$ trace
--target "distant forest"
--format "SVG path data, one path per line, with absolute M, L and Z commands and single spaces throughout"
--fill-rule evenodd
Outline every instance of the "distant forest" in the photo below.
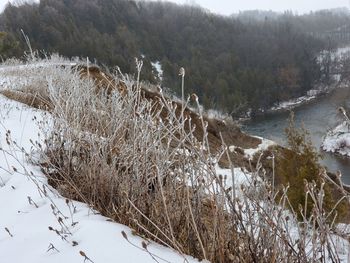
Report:
M 314 86 L 319 84 L 323 79 L 324 71 L 317 59 L 319 51 L 332 48 L 334 44 L 327 40 L 314 38 L 312 33 L 334 30 L 350 22 L 349 14 L 345 12 L 325 11 L 298 16 L 291 13 L 277 14 L 269 12 L 250 11 L 227 17 L 213 14 L 199 7 L 162 2 L 115 0 L 42 0 L 38 3 L 15 5 L 8 4 L 0 17 L 0 55 L 4 58 L 15 56 L 20 57 L 27 48 L 20 31 L 21 28 L 29 37 L 33 48 L 50 52 L 56 52 L 69 57 L 87 57 L 101 65 L 111 67 L 118 65 L 124 73 L 135 74 L 134 57 L 143 58 L 144 62 L 142 78 L 153 83 L 159 83 L 156 70 L 151 63 L 159 60 L 164 71 L 162 85 L 178 95 L 180 89 L 179 68 L 183 66 L 186 70 L 186 93 L 196 92 L 205 108 L 216 108 L 232 114 L 237 114 L 252 109 L 253 113 L 268 108 L 277 102 L 303 95 Z

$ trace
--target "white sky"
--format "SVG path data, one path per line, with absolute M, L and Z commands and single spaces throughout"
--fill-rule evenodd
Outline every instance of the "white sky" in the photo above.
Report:
M 257 9 L 266 10 L 281 11 L 290 10 L 295 11 L 299 13 L 303 13 L 316 10 L 333 8 L 340 7 L 346 7 L 350 8 L 350 0 L 169 0 L 177 3 L 189 3 L 194 2 L 199 5 L 212 11 L 218 13 L 228 15 L 241 10 L 253 10 Z
M 39 2 L 39 0 L 0 0 L 0 12 L 2 12 L 5 6 L 8 2 L 16 3 L 27 2 Z
M 6 4 L 7 2 L 8 4 L 8 0 L 0 0 L 0 10 L 1 12 Z
M 270 10 L 279 11 L 290 10 L 295 11 L 299 13 L 304 13 L 313 10 L 325 9 L 329 8 L 342 7 L 350 7 L 350 0 L 168 0 L 170 1 L 182 4 L 187 2 L 188 3 L 194 2 L 216 13 L 227 15 L 237 12 L 241 10 L 251 10 L 255 9 Z M 0 11 L 2 11 L 4 7 L 8 0 L 0 0 Z M 10 0 L 15 1 L 17 0 Z

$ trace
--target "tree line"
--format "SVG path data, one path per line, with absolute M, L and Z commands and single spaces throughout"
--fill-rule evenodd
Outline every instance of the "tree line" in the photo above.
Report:
M 317 59 L 318 53 L 329 45 L 326 41 L 313 37 L 308 31 L 318 25 L 315 21 L 329 21 L 329 14 L 319 15 L 299 16 L 288 13 L 271 19 L 255 20 L 240 16 L 227 17 L 213 14 L 199 7 L 162 2 L 115 0 L 41 0 L 40 3 L 24 3 L 20 5 L 8 4 L 0 17 L 0 53 L 3 58 L 14 56 L 20 57 L 26 49 L 21 32 L 21 28 L 29 37 L 33 48 L 50 52 L 56 52 L 69 57 L 87 57 L 111 68 L 118 65 L 123 72 L 135 74 L 134 57 L 143 58 L 144 62 L 142 78 L 153 83 L 160 83 L 156 68 L 152 66 L 152 62 L 159 61 L 164 71 L 162 85 L 175 93 L 180 93 L 180 80 L 178 76 L 178 69 L 183 66 L 186 70 L 186 93 L 197 93 L 205 107 L 216 108 L 229 113 L 239 114 L 250 109 L 255 113 L 271 107 L 274 103 L 304 94 L 322 79 L 322 68 Z M 335 27 L 344 22 L 346 18 L 333 18 Z

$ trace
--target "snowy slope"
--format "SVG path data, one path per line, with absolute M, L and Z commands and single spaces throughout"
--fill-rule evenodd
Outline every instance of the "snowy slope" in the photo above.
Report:
M 255 148 L 248 149 L 244 149 L 244 153 L 247 158 L 251 160 L 256 154 L 260 152 L 260 153 L 265 151 L 269 149 L 268 148 L 272 146 L 277 145 L 274 141 L 269 140 L 258 136 L 253 136 L 261 140 L 261 143 Z M 236 148 L 237 147 L 233 145 L 229 147 L 229 148 L 231 152 L 234 152 Z
M 131 234 L 131 229 L 125 226 L 111 222 L 106 218 L 96 214 L 85 204 L 69 201 L 62 197 L 53 189 L 47 185 L 47 180 L 38 168 L 26 162 L 25 156 L 20 150 L 16 150 L 15 144 L 8 145 L 6 141 L 9 129 L 11 140 L 16 141 L 19 148 L 23 147 L 29 154 L 33 149 L 30 139 L 41 141 L 38 137 L 39 130 L 36 121 L 49 118 L 42 112 L 31 109 L 19 103 L 7 100 L 0 95 L 0 146 L 4 151 L 0 151 L 0 263 L 19 263 L 84 262 L 86 256 L 94 263 L 123 262 L 155 262 L 152 258 L 150 253 L 159 262 L 185 262 L 184 257 L 170 249 L 144 240 Z M 129 243 L 122 235 L 122 230 L 126 233 L 128 240 L 138 247 L 136 247 Z M 148 252 L 142 248 L 142 241 L 146 242 Z M 188 257 L 188 262 L 198 262 L 193 259 Z
M 0 151 L 0 263 L 43 262 L 101 262 L 105 263 L 112 262 L 199 262 L 189 257 L 185 258 L 174 251 L 157 244 L 149 242 L 133 235 L 130 228 L 112 222 L 106 218 L 96 214 L 84 204 L 67 200 L 61 196 L 53 189 L 47 185 L 47 179 L 41 172 L 39 168 L 29 163 L 21 150 L 22 146 L 31 156 L 36 157 L 33 145 L 30 141 L 41 141 L 44 135 L 38 136 L 39 130 L 37 122 L 42 120 L 50 122 L 50 116 L 16 102 L 8 100 L 0 95 L 0 147 L 5 151 Z M 227 187 L 236 186 L 238 198 L 243 197 L 243 191 L 240 186 L 252 187 L 252 174 L 239 168 L 235 167 L 233 177 L 229 169 L 220 169 L 217 165 L 216 170 L 218 175 L 223 175 Z M 20 70 L 28 68 L 20 66 L 12 68 L 0 68 L 0 88 L 17 88 L 29 79 Z M 347 262 L 348 250 L 348 242 L 338 237 L 333 237 L 342 262 Z M 250 159 L 260 151 L 266 150 L 275 143 L 266 139 L 260 138 L 262 142 L 256 149 L 244 149 L 244 154 Z M 292 234 L 293 239 L 299 239 L 298 225 L 294 222 L 286 226 Z M 312 251 L 310 234 L 310 244 L 306 244 L 306 251 Z M 16 141 L 16 144 L 7 145 L 7 141 Z M 231 145 L 230 150 L 235 152 L 235 147 Z M 12 71 L 14 76 L 9 76 Z
M 53 57 L 50 61 L 34 62 L 26 64 L 4 65 L 0 65 L 0 89 L 19 89 L 22 87 L 27 86 L 32 84 L 41 78 L 37 76 L 43 76 L 45 79 L 46 75 L 40 74 L 45 71 L 48 72 L 51 70 L 55 70 L 58 66 L 71 67 L 77 65 L 77 63 L 66 61 L 59 57 Z
M 346 156 L 350 156 L 350 131 L 348 123 L 345 120 L 344 122 L 340 124 L 332 130 L 328 132 L 323 141 L 322 146 L 321 144 L 322 149 L 328 152 L 341 154 L 342 155 Z
M 161 82 L 163 79 L 163 71 L 161 63 L 158 61 L 154 62 L 151 62 L 152 67 L 156 69 L 157 73 L 156 71 L 156 74 L 160 80 Z

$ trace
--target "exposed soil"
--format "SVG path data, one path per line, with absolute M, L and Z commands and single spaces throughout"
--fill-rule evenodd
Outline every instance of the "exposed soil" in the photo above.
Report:
M 208 123 L 207 129 L 210 148 L 211 152 L 215 153 L 221 150 L 222 142 L 220 135 L 227 146 L 236 146 L 239 150 L 234 153 L 230 153 L 230 158 L 235 166 L 249 168 L 250 165 L 248 160 L 244 155 L 244 149 L 252 149 L 257 148 L 261 141 L 260 139 L 249 135 L 242 132 L 238 126 L 232 122 L 227 122 L 219 119 L 209 118 L 203 115 L 203 121 Z M 72 68 L 79 71 L 82 77 L 89 77 L 95 80 L 97 92 L 100 88 L 106 90 L 108 94 L 117 89 L 122 94 L 127 94 L 127 86 L 121 81 L 117 81 L 112 76 L 95 66 L 87 67 L 83 65 L 79 65 Z M 2 90 L 0 93 L 9 98 L 39 109 L 50 111 L 53 107 L 49 99 L 40 94 L 25 93 L 25 92 L 13 90 Z M 198 113 L 188 108 L 184 109 L 184 116 L 191 119 L 192 125 L 194 124 L 196 128 L 194 134 L 196 138 L 200 141 L 203 139 L 203 134 L 202 121 Z M 143 99 L 152 100 L 156 106 L 158 101 L 163 99 L 159 93 L 142 88 Z M 220 166 L 224 168 L 229 167 L 229 161 L 225 153 L 219 162 Z M 176 114 L 180 117 L 182 106 L 181 102 L 172 101 L 172 104 L 177 106 Z M 161 116 L 165 117 L 167 114 L 163 108 Z
M 0 90 L 0 94 L 12 100 L 14 100 L 22 103 L 34 108 L 46 110 L 50 111 L 52 108 L 52 106 L 48 98 L 46 98 L 39 94 L 33 94 L 20 91 L 16 90 Z

